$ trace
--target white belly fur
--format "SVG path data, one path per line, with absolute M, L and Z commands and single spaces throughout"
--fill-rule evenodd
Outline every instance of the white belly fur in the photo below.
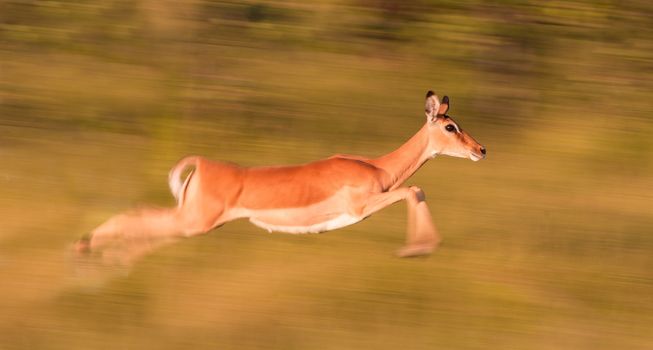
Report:
M 341 214 L 341 215 L 330 220 L 306 226 L 290 226 L 269 224 L 259 220 L 254 217 L 250 217 L 250 222 L 257 226 L 267 230 L 270 232 L 281 232 L 297 234 L 310 233 L 318 233 L 338 229 L 358 222 L 362 219 L 346 214 Z
M 267 209 L 260 209 L 254 210 L 243 208 L 238 209 L 239 217 L 247 217 L 253 224 L 270 232 L 282 232 L 298 234 L 305 233 L 317 233 L 341 228 L 361 221 L 363 218 L 351 214 L 349 210 L 350 202 L 350 188 L 344 187 L 333 195 L 323 201 L 299 208 Z

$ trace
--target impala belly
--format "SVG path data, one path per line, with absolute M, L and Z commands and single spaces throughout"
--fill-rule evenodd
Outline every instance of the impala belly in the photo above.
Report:
M 350 211 L 349 198 L 349 189 L 345 187 L 330 197 L 322 201 L 308 205 L 304 207 L 292 208 L 264 209 L 239 209 L 240 217 L 248 217 L 253 224 L 269 231 L 292 233 L 298 234 L 303 233 L 317 233 L 336 229 L 350 225 L 360 221 L 364 218 L 352 214 Z
M 274 224 L 269 222 L 276 222 L 275 218 L 267 217 L 269 218 L 260 218 L 257 216 L 250 217 L 250 222 L 257 226 L 267 230 L 269 232 L 281 232 L 297 234 L 310 233 L 318 233 L 337 229 L 359 222 L 361 219 L 348 214 L 341 214 L 339 216 L 312 224 L 306 225 L 292 225 Z

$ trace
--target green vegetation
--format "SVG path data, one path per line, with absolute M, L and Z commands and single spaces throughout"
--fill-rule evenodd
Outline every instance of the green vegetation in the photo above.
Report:
M 254 349 L 648 349 L 653 347 L 653 137 L 653 100 L 653 8 L 647 1 L 438 1 L 428 0 L 208 1 L 106 0 L 46 1 L 0 0 L 0 211 L 0 349 L 157 349 L 180 348 Z M 141 204 L 173 205 L 166 183 L 167 170 L 176 160 L 189 153 L 250 165 L 301 163 L 339 153 L 377 155 L 394 149 L 422 126 L 423 95 L 429 88 L 452 97 L 451 115 L 488 149 L 488 159 L 479 163 L 443 157 L 431 161 L 408 182 L 424 189 L 445 244 L 429 259 L 400 260 L 391 255 L 404 242 L 405 208 L 400 203 L 354 226 L 320 235 L 268 234 L 246 222 L 233 222 L 204 236 L 166 246 L 143 259 L 127 273 L 104 279 L 77 271 L 65 247 L 113 214 Z

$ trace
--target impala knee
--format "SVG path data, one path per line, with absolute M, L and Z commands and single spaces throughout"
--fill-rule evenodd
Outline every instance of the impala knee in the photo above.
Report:
M 185 218 L 182 222 L 182 228 L 181 232 L 184 237 L 190 237 L 198 235 L 205 234 L 215 227 L 214 222 L 205 219 L 195 218 Z
M 416 186 L 411 186 L 410 189 L 416 196 L 417 201 L 421 202 L 426 200 L 424 191 L 420 188 Z
M 184 237 L 190 237 L 205 234 L 209 232 L 214 226 L 207 223 L 201 222 L 194 222 L 185 224 L 181 232 Z

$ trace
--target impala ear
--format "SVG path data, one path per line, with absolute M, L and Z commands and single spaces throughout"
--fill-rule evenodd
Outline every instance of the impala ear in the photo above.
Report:
M 438 110 L 438 115 L 444 115 L 446 114 L 450 107 L 449 98 L 448 96 L 444 96 L 442 99 L 442 101 Z
M 425 112 L 428 122 L 433 122 L 438 116 L 441 104 L 438 99 L 437 95 L 432 91 L 428 91 L 426 95 Z

